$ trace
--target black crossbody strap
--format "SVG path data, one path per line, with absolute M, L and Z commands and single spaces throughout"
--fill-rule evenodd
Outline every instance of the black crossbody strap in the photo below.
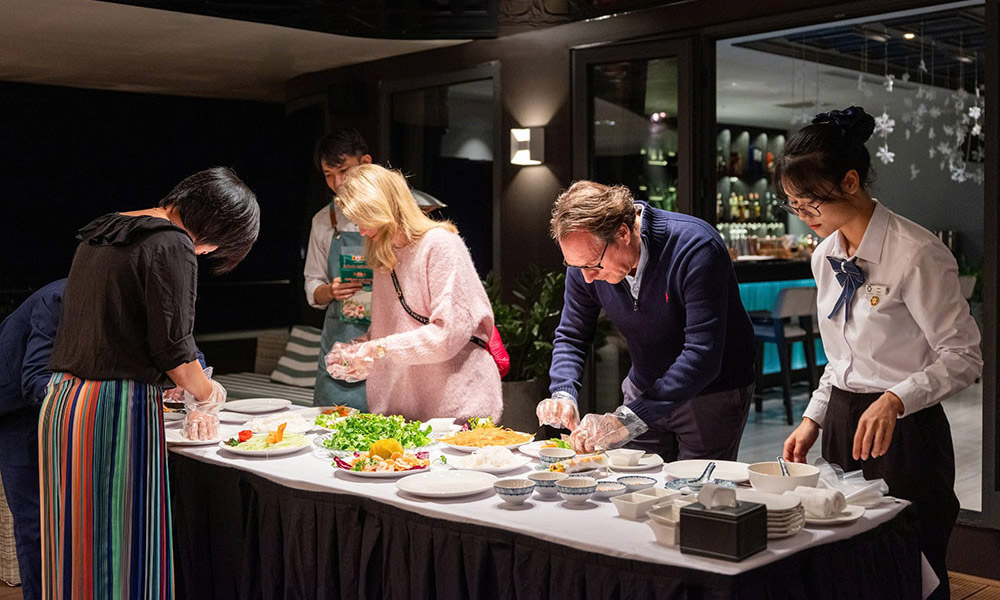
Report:
M 417 321 L 425 325 L 429 323 L 429 318 L 417 313 L 410 308 L 405 299 L 394 270 L 391 270 L 391 276 L 397 296 L 403 308 L 407 314 Z M 475 336 L 470 336 L 470 341 L 482 348 L 487 349 L 487 343 Z

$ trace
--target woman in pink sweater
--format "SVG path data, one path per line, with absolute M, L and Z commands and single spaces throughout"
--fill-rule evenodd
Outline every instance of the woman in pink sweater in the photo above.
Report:
M 336 202 L 365 238 L 365 253 L 374 271 L 370 328 L 366 340 L 335 345 L 326 360 L 331 377 L 348 380 L 367 380 L 368 409 L 373 413 L 400 414 L 409 419 L 422 420 L 441 416 L 462 418 L 489 416 L 499 423 L 502 411 L 500 376 L 490 352 L 469 340 L 471 335 L 488 342 L 493 329 L 494 319 L 491 305 L 466 247 L 451 222 L 437 222 L 425 216 L 415 202 L 401 173 L 372 164 L 352 168 L 337 191 Z M 410 315 L 402 304 L 394 286 L 393 273 L 406 304 L 418 316 L 427 317 L 425 324 Z

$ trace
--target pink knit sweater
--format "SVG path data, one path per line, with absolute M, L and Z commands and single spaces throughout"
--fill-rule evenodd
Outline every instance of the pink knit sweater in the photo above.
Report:
M 437 227 L 425 234 L 421 240 L 397 251 L 396 274 L 405 299 L 413 311 L 430 319 L 427 325 L 421 324 L 404 311 L 398 299 L 389 273 L 376 269 L 373 280 L 371 340 L 383 339 L 386 355 L 376 362 L 367 380 L 368 411 L 386 414 L 401 414 L 409 419 L 422 420 L 437 417 L 457 417 L 490 416 L 499 423 L 502 411 L 501 385 L 498 370 L 488 351 L 470 342 L 470 334 L 487 341 L 492 333 L 494 319 L 490 303 L 464 243 L 458 235 Z

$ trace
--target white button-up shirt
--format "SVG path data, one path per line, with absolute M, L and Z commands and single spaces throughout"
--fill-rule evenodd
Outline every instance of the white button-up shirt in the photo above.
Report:
M 330 284 L 332 279 L 328 271 L 328 256 L 332 238 L 335 232 L 330 219 L 330 208 L 328 204 L 318 211 L 312 219 L 304 271 L 304 286 L 307 302 L 315 308 L 326 309 L 327 304 L 316 304 L 314 296 L 315 290 L 322 285 Z M 335 214 L 340 231 L 358 231 L 358 227 L 346 218 L 337 206 Z
M 933 405 L 970 385 L 981 375 L 983 362 L 980 346 L 980 333 L 959 287 L 957 264 L 949 250 L 928 230 L 894 213 L 876 201 L 874 212 L 855 255 L 857 264 L 865 274 L 865 284 L 860 286 L 851 303 L 850 320 L 845 322 L 845 306 L 828 319 L 843 289 L 826 257 L 848 258 L 839 231 L 828 237 L 817 248 L 812 258 L 812 269 L 818 290 L 818 312 L 820 331 L 828 363 L 804 415 L 823 426 L 832 387 L 859 393 L 893 392 L 903 401 L 905 416 Z

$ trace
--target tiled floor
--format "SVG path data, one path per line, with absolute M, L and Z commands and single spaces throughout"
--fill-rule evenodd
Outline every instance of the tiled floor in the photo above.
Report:
M 975 384 L 946 400 L 943 404 L 951 425 L 956 461 L 956 493 L 963 509 L 981 511 L 982 501 L 982 384 Z M 752 407 L 741 443 L 738 460 L 746 462 L 772 461 L 781 453 L 784 441 L 794 427 L 786 425 L 780 388 L 766 389 L 762 413 L 755 413 Z M 793 414 L 797 425 L 809 399 L 807 385 L 801 384 L 793 387 Z M 820 444 L 818 440 L 809 454 L 808 461 L 811 462 L 820 455 Z

